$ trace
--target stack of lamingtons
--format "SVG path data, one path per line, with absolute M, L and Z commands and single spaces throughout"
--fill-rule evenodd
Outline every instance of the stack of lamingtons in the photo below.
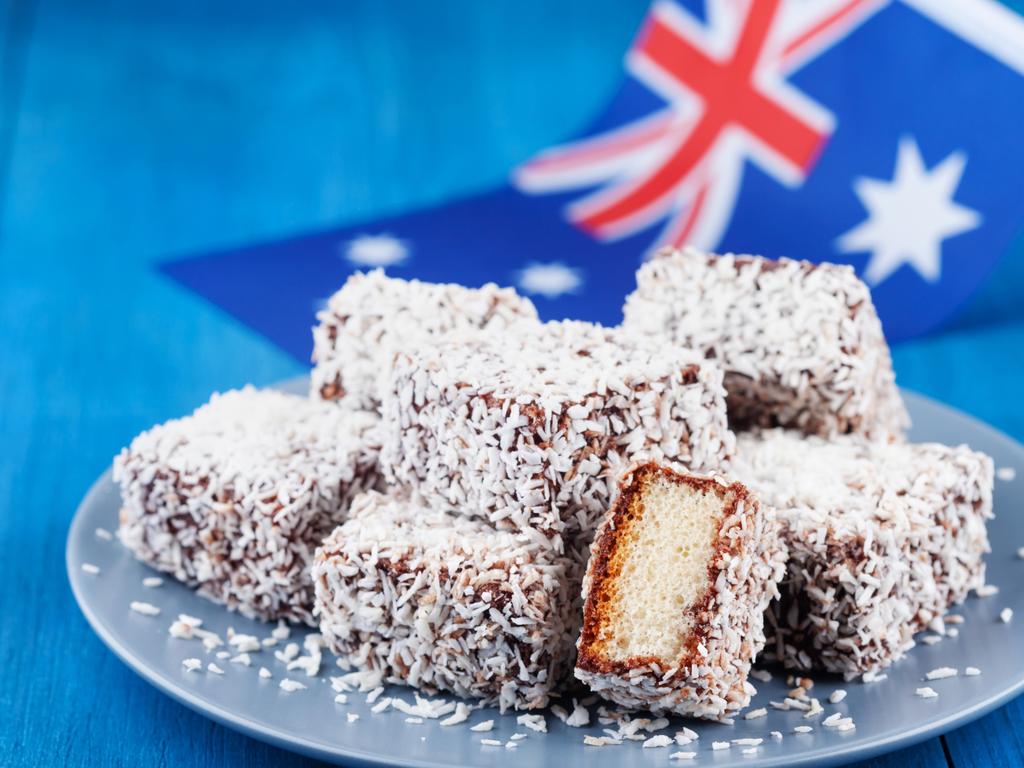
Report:
M 477 289 L 390 279 L 380 271 L 355 275 L 331 298 L 314 331 L 313 389 L 309 398 L 247 388 L 217 396 L 190 416 L 143 432 L 114 462 L 123 497 L 119 537 L 139 558 L 247 615 L 317 624 L 342 665 L 371 669 L 387 680 L 520 709 L 542 708 L 572 674 L 604 698 L 632 707 L 721 719 L 747 705 L 753 692 L 747 674 L 762 649 L 793 670 L 820 668 L 852 676 L 886 667 L 913 646 L 913 633 L 939 622 L 947 608 L 983 583 L 992 479 L 991 461 L 967 448 L 905 442 L 906 417 L 880 324 L 867 289 L 848 267 L 687 252 L 665 251 L 642 266 L 618 328 L 571 321 L 541 323 L 529 300 L 491 284 Z

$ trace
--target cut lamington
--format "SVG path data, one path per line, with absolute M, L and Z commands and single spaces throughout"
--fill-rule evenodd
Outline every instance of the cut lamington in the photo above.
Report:
M 730 422 L 734 428 L 783 426 L 818 435 L 859 433 L 883 440 L 902 438 L 909 421 L 895 382 L 889 351 L 868 289 L 849 266 L 731 255 L 717 256 L 688 249 L 662 252 L 638 270 L 636 291 L 626 299 L 624 326 L 629 332 L 660 338 L 699 351 L 724 367 Z
M 575 676 L 603 697 L 628 707 L 713 719 L 722 718 L 747 705 L 754 690 L 747 680 L 752 661 L 765 644 L 764 615 L 785 569 L 785 554 L 776 520 L 743 485 L 678 472 L 650 462 L 631 470 L 621 480 L 619 493 L 594 541 L 584 584 L 585 606 Z
M 344 665 L 378 672 L 386 682 L 412 685 L 429 692 L 446 691 L 506 708 L 531 709 L 545 706 L 554 687 L 567 677 L 578 623 L 574 609 L 579 590 L 579 569 L 563 557 L 555 556 L 550 547 L 527 535 L 495 530 L 484 521 L 434 510 L 395 491 L 387 495 L 372 492 L 355 499 L 350 518 L 331 535 L 317 553 L 313 574 L 321 633 Z
M 781 519 L 790 559 L 781 602 L 773 607 L 769 620 L 776 625 L 776 653 L 787 667 L 802 670 L 818 668 L 850 676 L 888 666 L 913 646 L 913 633 L 940 622 L 948 607 L 985 582 L 983 555 L 989 551 L 986 522 L 992 515 L 993 466 L 989 457 L 963 446 L 949 447 L 937 444 L 870 444 L 849 436 L 829 442 L 778 429 L 740 436 L 732 473 L 759 493 L 763 502 L 774 506 Z
M 567 542 L 585 547 L 608 504 L 617 474 L 633 460 L 662 457 L 699 471 L 718 467 L 728 456 L 735 440 L 727 424 L 721 370 L 687 352 L 631 342 L 622 333 L 585 322 L 547 323 L 537 331 L 507 334 L 499 339 L 471 339 L 397 354 L 390 391 L 384 401 L 382 468 L 387 480 L 415 487 L 432 505 L 484 516 L 497 526 L 544 535 L 562 552 Z
M 379 406 L 381 386 L 386 382 L 392 358 L 400 350 L 413 349 L 454 332 L 479 331 L 500 331 L 520 323 L 537 324 L 537 314 L 532 302 L 510 289 L 502 289 L 490 283 L 476 289 L 453 284 L 436 284 L 387 277 L 381 269 L 367 273 L 355 273 L 329 300 L 326 308 L 317 314 L 319 323 L 314 329 L 312 394 L 356 408 L 372 410 Z
M 167 422 L 140 434 L 114 461 L 114 478 L 121 485 L 122 504 L 118 537 L 140 560 L 195 587 L 204 595 L 246 615 L 268 620 L 280 618 L 312 624 L 313 590 L 308 571 L 316 548 L 327 534 L 343 520 L 352 496 L 377 483 L 377 416 L 345 412 L 329 404 L 272 391 L 247 388 L 217 395 L 188 417 Z

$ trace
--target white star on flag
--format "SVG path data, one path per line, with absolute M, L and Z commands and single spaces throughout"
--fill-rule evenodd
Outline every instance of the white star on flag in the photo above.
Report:
M 526 294 L 538 294 L 551 299 L 567 293 L 576 293 L 582 284 L 583 280 L 580 270 L 568 266 L 560 262 L 540 263 L 533 262 L 529 264 L 518 273 L 517 284 Z
M 930 171 L 926 168 L 917 143 L 913 138 L 905 137 L 899 143 L 894 177 L 891 182 L 863 177 L 854 180 L 854 191 L 868 212 L 867 219 L 838 238 L 837 247 L 844 252 L 870 252 L 871 256 L 864 274 L 865 280 L 872 285 L 881 283 L 904 264 L 911 265 L 926 282 L 937 282 L 941 275 L 941 246 L 943 240 L 978 227 L 983 219 L 978 212 L 954 202 L 953 198 L 966 164 L 966 156 L 960 151 L 953 152 Z
M 344 244 L 346 258 L 351 262 L 359 266 L 378 267 L 394 266 L 403 262 L 409 257 L 409 247 L 405 241 L 385 233 L 376 235 L 362 234 Z

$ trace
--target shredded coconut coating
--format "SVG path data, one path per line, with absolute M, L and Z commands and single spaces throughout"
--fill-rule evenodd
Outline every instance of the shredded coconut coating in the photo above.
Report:
M 248 616 L 312 623 L 313 591 L 308 571 L 319 542 L 343 519 L 352 496 L 377 483 L 377 415 L 347 412 L 319 401 L 248 387 L 216 395 L 190 416 L 164 423 L 141 434 L 114 461 L 114 479 L 121 485 L 122 503 L 118 536 L 137 558 L 200 590 L 201 594 Z
M 331 296 L 325 309 L 318 313 L 318 324 L 313 330 L 314 344 L 311 389 L 313 395 L 359 409 L 379 408 L 382 387 L 386 386 L 391 360 L 398 351 L 416 348 L 454 332 L 478 331 L 499 332 L 518 323 L 537 324 L 537 314 L 532 302 L 510 289 L 502 289 L 491 283 L 475 289 L 453 284 L 436 284 L 387 277 L 382 270 L 353 274 L 341 289 Z
M 710 255 L 691 249 L 663 251 L 638 270 L 636 291 L 626 298 L 623 327 L 629 332 L 664 338 L 718 360 L 725 370 L 730 422 L 736 428 L 784 426 L 819 435 L 858 433 L 880 440 L 901 439 L 910 421 L 896 386 L 890 354 L 868 289 L 849 266 L 803 262 L 788 259 L 772 260 L 754 256 Z
M 546 706 L 553 689 L 568 674 L 578 622 L 573 606 L 579 591 L 580 569 L 564 557 L 554 556 L 550 547 L 525 535 L 495 530 L 484 521 L 432 509 L 393 490 L 387 495 L 371 491 L 354 500 L 350 519 L 329 536 L 317 553 L 313 571 L 321 633 L 329 645 L 346 663 L 382 673 L 386 681 L 476 698 L 501 708 L 532 709 Z
M 735 438 L 727 427 L 722 372 L 714 365 L 682 350 L 663 351 L 659 346 L 632 342 L 618 331 L 583 322 L 563 321 L 495 339 L 469 339 L 397 355 L 390 390 L 383 407 L 381 468 L 388 481 L 415 487 L 433 505 L 483 516 L 497 526 L 547 537 L 559 552 L 576 546 L 581 563 L 598 521 L 607 508 L 617 475 L 631 462 L 642 458 L 665 459 L 699 471 L 718 467 L 731 453 Z
M 667 467 L 647 464 L 629 468 L 620 481 L 616 500 L 600 524 L 582 587 L 585 602 L 583 629 L 577 644 L 579 654 L 574 675 L 601 696 L 626 707 L 710 719 L 724 718 L 747 706 L 756 689 L 747 681 L 753 660 L 765 645 L 764 621 L 769 602 L 779 595 L 778 585 L 785 572 L 786 555 L 777 518 L 739 483 L 728 484 L 720 478 L 683 475 Z M 633 495 L 640 492 L 644 474 L 653 471 L 676 477 L 676 481 L 703 488 L 709 485 L 731 500 L 724 509 L 715 540 L 715 550 L 708 565 L 706 591 L 692 606 L 694 631 L 678 659 L 636 658 L 626 663 L 609 660 L 593 653 L 600 611 L 594 597 L 607 581 L 615 578 L 602 554 L 611 551 L 621 528 Z
M 768 617 L 775 624 L 776 652 L 786 667 L 801 670 L 820 668 L 850 677 L 889 666 L 915 644 L 912 637 L 985 582 L 984 554 L 990 551 L 985 522 L 992 517 L 993 464 L 990 458 L 965 446 L 949 447 L 937 444 L 871 444 L 849 435 L 830 442 L 779 429 L 740 435 L 732 473 L 757 491 L 764 502 L 778 508 L 791 558 L 781 600 Z

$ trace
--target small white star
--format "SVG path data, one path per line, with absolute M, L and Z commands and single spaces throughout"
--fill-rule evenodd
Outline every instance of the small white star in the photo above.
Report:
M 386 233 L 375 235 L 361 235 L 344 244 L 346 258 L 351 262 L 359 266 L 378 267 L 394 266 L 403 262 L 408 258 L 409 248 L 406 241 L 394 237 Z
M 966 165 L 966 156 L 960 151 L 953 152 L 930 171 L 926 168 L 916 141 L 906 136 L 900 140 L 894 177 L 891 182 L 861 177 L 854 182 L 854 190 L 868 212 L 868 218 L 838 238 L 837 247 L 844 252 L 870 252 L 871 256 L 864 274 L 865 280 L 874 285 L 885 280 L 903 264 L 911 266 L 928 282 L 937 282 L 941 275 L 941 248 L 942 240 L 978 227 L 983 219 L 978 212 L 954 202 L 953 197 Z
M 539 294 L 549 299 L 568 293 L 574 293 L 578 291 L 583 282 L 580 270 L 566 265 L 560 262 L 540 263 L 533 262 L 529 264 L 518 273 L 517 284 L 526 294 Z

